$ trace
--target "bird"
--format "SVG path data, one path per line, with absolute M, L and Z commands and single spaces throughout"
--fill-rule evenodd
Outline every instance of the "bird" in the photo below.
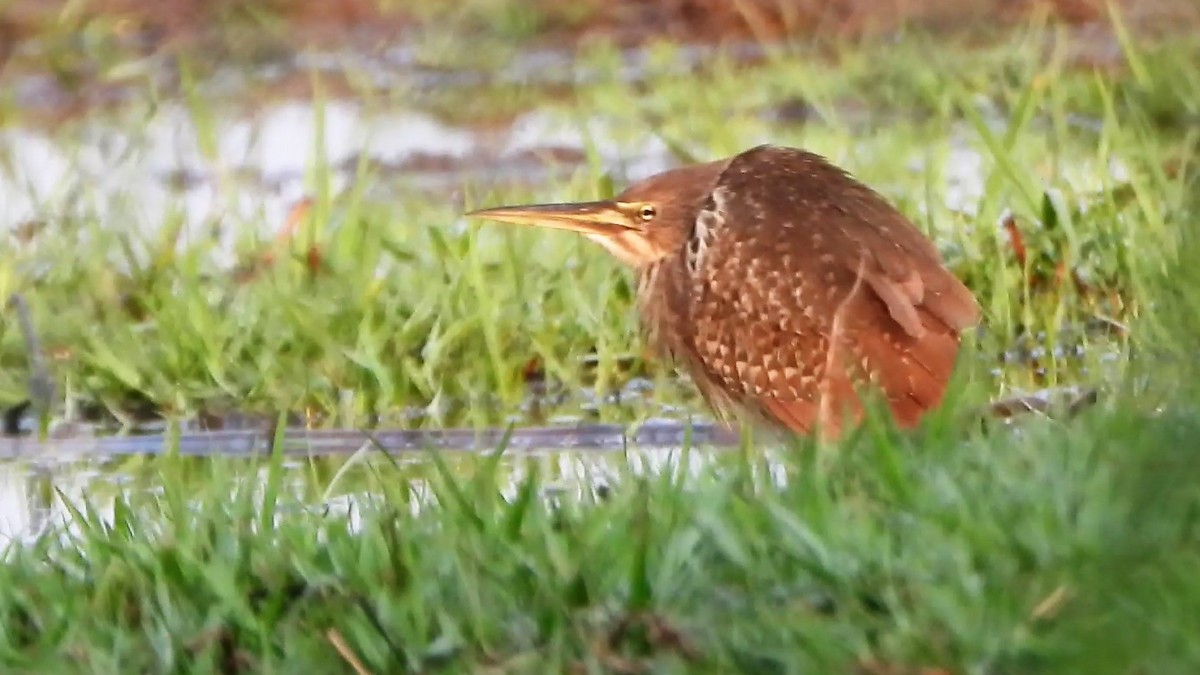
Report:
M 634 182 L 614 198 L 596 201 L 502 206 L 469 211 L 466 217 L 570 231 L 583 235 L 636 271 L 636 306 L 643 334 L 657 355 L 687 373 L 718 422 L 726 426 L 747 422 L 789 433 L 835 441 L 866 417 L 868 396 L 880 396 L 899 428 L 911 429 L 940 404 L 957 361 L 962 333 L 980 323 L 980 306 L 970 289 L 947 268 L 934 242 L 881 195 L 820 154 L 798 148 L 764 143 L 723 159 L 683 165 Z

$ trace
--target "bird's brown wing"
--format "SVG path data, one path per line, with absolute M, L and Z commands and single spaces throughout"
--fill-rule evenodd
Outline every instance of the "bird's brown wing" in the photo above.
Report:
M 732 397 L 795 431 L 808 432 L 820 420 L 835 432 L 840 413 L 861 414 L 861 406 L 852 383 L 869 376 L 882 388 L 898 422 L 909 426 L 940 400 L 958 353 L 958 332 L 978 321 L 978 308 L 971 293 L 943 265 L 934 245 L 880 196 L 816 155 L 793 149 L 760 146 L 734 158 L 722 174 L 696 223 L 704 244 L 687 247 L 675 269 L 687 270 L 692 292 L 680 295 L 678 312 L 692 328 L 689 349 L 693 370 Z

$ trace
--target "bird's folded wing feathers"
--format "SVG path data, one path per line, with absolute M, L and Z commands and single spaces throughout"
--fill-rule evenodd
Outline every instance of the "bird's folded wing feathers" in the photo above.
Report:
M 922 307 L 952 330 L 960 331 L 975 325 L 979 319 L 979 307 L 970 291 L 944 267 L 936 246 L 879 194 L 821 156 L 798 149 L 764 145 L 742 153 L 731 160 L 717 180 L 716 189 L 724 190 L 728 209 L 736 214 L 763 210 L 765 204 L 786 205 L 791 213 L 774 215 L 792 231 L 778 234 L 782 248 L 797 247 L 797 255 L 809 254 L 810 261 L 821 257 L 808 247 L 813 233 L 819 233 L 827 251 L 840 252 L 853 273 L 860 264 L 860 253 L 865 250 L 870 256 L 865 267 L 869 287 L 886 302 L 892 315 L 912 336 L 923 333 L 915 316 L 915 307 Z M 822 190 L 813 190 L 812 181 L 823 181 Z
M 838 181 L 824 197 L 791 190 L 820 163 L 823 176 L 831 165 L 811 153 L 767 147 L 753 152 L 771 153 L 768 172 L 788 181 L 764 180 L 763 157 L 755 158 L 754 170 L 745 169 L 739 155 L 719 179 L 709 206 L 722 223 L 741 232 L 734 240 L 719 232 L 703 260 L 709 270 L 700 279 L 689 313 L 697 329 L 694 356 L 705 376 L 724 383 L 731 394 L 755 397 L 769 413 L 792 428 L 810 425 L 817 412 L 817 382 L 838 383 L 837 400 L 851 397 L 844 368 L 865 360 L 877 372 L 898 417 L 910 423 L 939 398 L 957 353 L 958 331 L 977 323 L 979 310 L 969 290 L 944 267 L 936 247 L 879 195 L 856 181 Z M 833 335 L 834 305 L 848 306 L 853 317 L 847 336 Z M 843 363 L 820 364 L 807 349 L 835 353 L 844 345 Z M 764 257 L 777 262 L 775 266 L 757 271 L 746 262 Z M 900 328 L 893 332 L 879 321 L 884 310 Z M 835 295 L 840 292 L 846 301 L 840 304 Z M 844 293 L 854 287 L 856 297 Z
M 892 318 L 911 336 L 919 338 L 925 334 L 924 323 L 917 310 L 922 308 L 948 328 L 957 332 L 974 326 L 979 321 L 979 307 L 969 290 L 952 274 L 941 266 L 940 260 L 931 261 L 920 269 L 915 265 L 909 265 L 902 269 L 893 269 L 890 273 L 876 257 L 876 264 L 866 266 L 863 279 L 886 305 Z

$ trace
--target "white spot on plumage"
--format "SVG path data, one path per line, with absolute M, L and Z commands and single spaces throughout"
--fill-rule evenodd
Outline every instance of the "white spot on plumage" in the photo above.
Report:
M 772 389 L 777 389 L 784 383 L 780 382 L 781 375 L 779 371 L 780 370 L 768 368 L 766 371 L 769 384 Z
M 727 194 L 725 189 L 719 187 L 713 190 L 711 197 L 713 205 L 711 209 L 702 209 L 697 216 L 688 240 L 685 253 L 687 265 L 692 274 L 696 275 L 703 264 L 707 252 L 725 221 Z M 735 242 L 735 249 L 739 246 L 741 242 Z

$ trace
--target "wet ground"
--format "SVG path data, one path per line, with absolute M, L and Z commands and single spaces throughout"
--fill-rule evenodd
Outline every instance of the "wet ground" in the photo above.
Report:
M 377 56 L 340 53 L 289 54 L 253 69 L 232 68 L 216 74 L 200 87 L 215 102 L 216 153 L 201 152 L 204 130 L 196 128 L 194 110 L 182 101 L 165 101 L 148 110 L 139 106 L 140 84 L 102 84 L 86 94 L 66 90 L 53 75 L 40 72 L 9 73 L 11 101 L 26 114 L 0 131 L 0 155 L 19 159 L 0 169 L 0 225 L 14 245 L 33 245 L 40 237 L 55 236 L 55 223 L 83 214 L 118 214 L 123 227 L 151 234 L 173 213 L 182 217 L 187 231 L 222 238 L 215 265 L 235 268 L 234 242 L 251 227 L 270 237 L 284 227 L 294 209 L 310 197 L 308 171 L 321 159 L 331 168 L 336 189 L 348 187 L 364 169 L 372 174 L 373 201 L 435 196 L 461 204 L 463 185 L 541 184 L 576 170 L 585 159 L 585 142 L 599 140 L 610 169 L 632 179 L 660 171 L 674 162 L 663 142 L 648 135 L 620 143 L 608 140 L 603 122 L 591 123 L 587 140 L 576 122 L 547 110 L 518 111 L 508 119 L 459 124 L 446 122 L 419 106 L 423 97 L 511 82 L 548 89 L 588 77 L 563 50 L 529 51 L 501 73 L 423 69 L 401 43 Z M 131 488 L 122 457 L 163 453 L 166 428 L 151 415 L 128 436 L 111 436 L 92 421 L 56 422 L 49 439 L 37 439 L 35 409 L 25 406 L 9 411 L 11 436 L 0 441 L 0 455 L 7 460 L 0 489 L 0 541 L 31 537 L 64 522 L 68 515 L 55 491 L 73 499 Z M 456 453 L 492 449 L 504 438 L 510 451 L 526 456 L 550 449 L 562 451 L 554 461 L 559 473 L 579 475 L 581 462 L 594 469 L 599 458 L 630 446 L 663 460 L 690 438 L 699 443 L 734 444 L 728 432 L 703 426 L 693 432 L 677 420 L 653 421 L 631 434 L 621 427 L 559 420 L 555 427 L 523 429 L 508 437 L 503 430 L 424 432 L 379 431 L 368 438 L 359 432 L 307 431 L 301 418 L 288 433 L 289 466 L 301 467 L 309 456 L 329 456 L 335 464 L 380 447 L 399 454 L 437 447 Z M 271 447 L 273 421 L 232 411 L 184 423 L 179 448 L 183 455 L 260 456 Z M 360 98 L 334 96 L 319 106 L 295 88 L 314 71 L 371 73 L 380 92 L 394 88 L 415 92 L 410 109 L 369 105 Z M 686 71 L 713 51 L 700 47 L 688 52 L 679 66 Z M 640 54 L 630 51 L 627 77 L 638 78 Z M 358 497 L 349 496 L 327 506 L 352 511 Z M 318 151 L 311 142 L 319 121 L 324 144 Z M 265 90 L 274 91 L 270 99 L 245 106 Z M 640 383 L 634 381 L 625 395 L 636 400 Z M 171 79 L 169 64 L 161 66 L 156 77 Z M 77 113 L 82 96 L 90 113 Z
M 29 37 L 43 17 L 32 3 L 15 3 L 0 24 L 6 43 L 0 54 L 6 105 L 20 113 L 0 129 L 0 156 L 19 159 L 0 168 L 0 226 L 17 246 L 53 232 L 53 223 L 84 207 L 88 213 L 121 213 L 123 226 L 150 233 L 170 214 L 179 214 L 189 230 L 223 238 L 217 265 L 235 266 L 234 234 L 254 227 L 276 233 L 310 195 L 306 175 L 319 160 L 331 168 L 335 189 L 349 186 L 365 167 L 374 174 L 371 199 L 396 200 L 415 193 L 441 195 L 457 207 L 464 202 L 463 185 L 540 184 L 582 167 L 590 147 L 600 147 L 602 167 L 625 181 L 655 173 L 679 162 L 669 146 L 651 133 L 615 127 L 601 118 L 585 124 L 547 109 L 513 110 L 502 115 L 452 121 L 433 111 L 444 109 L 448 91 L 479 91 L 514 83 L 541 89 L 546 96 L 601 75 L 574 61 L 572 49 L 552 45 L 532 47 L 515 54 L 503 69 L 430 65 L 415 47 L 396 37 L 369 49 L 323 48 L 267 54 L 248 67 L 214 68 L 196 92 L 213 102 L 215 138 L 206 138 L 187 103 L 167 97 L 148 106 L 133 94 L 149 82 L 170 90 L 179 85 L 180 71 L 169 47 L 203 38 L 185 24 L 173 25 L 166 14 L 138 14 L 133 2 L 119 39 L 141 50 L 142 58 L 112 64 L 107 77 L 92 77 L 83 63 L 53 73 L 35 66 L 48 47 Z M 0 493 L 0 539 L 30 535 L 64 514 L 47 493 L 50 485 L 76 496 L 105 483 L 120 490 L 123 478 L 94 457 L 161 453 L 163 436 L 104 438 L 84 426 L 59 430 L 53 443 L 44 444 L 27 435 L 3 440 L 0 457 L 21 461 L 7 464 Z M 686 432 L 680 419 L 649 422 L 628 438 L 620 428 L 588 425 L 521 431 L 509 447 L 529 451 L 548 447 L 613 452 L 630 445 L 669 459 Z M 300 454 L 351 454 L 379 443 L 394 451 L 438 444 L 457 450 L 494 447 L 501 432 L 427 434 L 381 431 L 375 439 L 339 432 L 293 436 L 293 450 Z M 667 34 L 725 38 L 723 57 L 753 61 L 764 57 L 762 44 L 744 39 L 747 27 L 729 28 L 730 19 L 696 11 L 706 3 L 680 2 L 675 15 L 654 14 Z M 250 429 L 184 437 L 183 454 L 248 454 L 266 448 L 271 434 L 258 420 Z M 983 189 L 982 160 L 965 145 L 955 155 L 943 198 L 955 208 L 969 211 Z M 337 82 L 366 76 L 375 92 L 405 90 L 407 107 L 339 96 Z M 1112 61 L 1116 52 L 1112 35 L 1101 32 L 1080 42 L 1081 61 Z M 705 64 L 717 48 L 699 43 L 682 51 L 674 66 L 681 75 Z M 633 82 L 644 76 L 648 51 L 631 46 L 616 76 Z M 638 42 L 626 14 L 603 13 L 592 27 Z M 811 113 L 801 100 L 762 111 L 764 118 L 802 123 Z M 308 96 L 314 71 L 328 75 L 332 91 L 319 110 Z M 1085 3 L 1058 2 L 1058 12 L 1083 25 L 1096 18 Z M 705 444 L 734 444 L 727 432 L 701 425 L 692 440 Z M 362 28 L 369 17 L 343 2 L 344 20 Z M 847 8 L 841 24 L 853 33 L 863 17 Z M 412 30 L 412 17 L 397 17 L 395 30 Z M 368 32 L 376 37 L 393 24 L 375 23 Z M 323 148 L 310 143 L 320 120 Z M 27 434 L 32 422 L 27 413 L 16 422 Z M 648 3 L 621 3 L 645 11 Z M 226 225 L 217 231 L 208 228 L 217 219 Z

